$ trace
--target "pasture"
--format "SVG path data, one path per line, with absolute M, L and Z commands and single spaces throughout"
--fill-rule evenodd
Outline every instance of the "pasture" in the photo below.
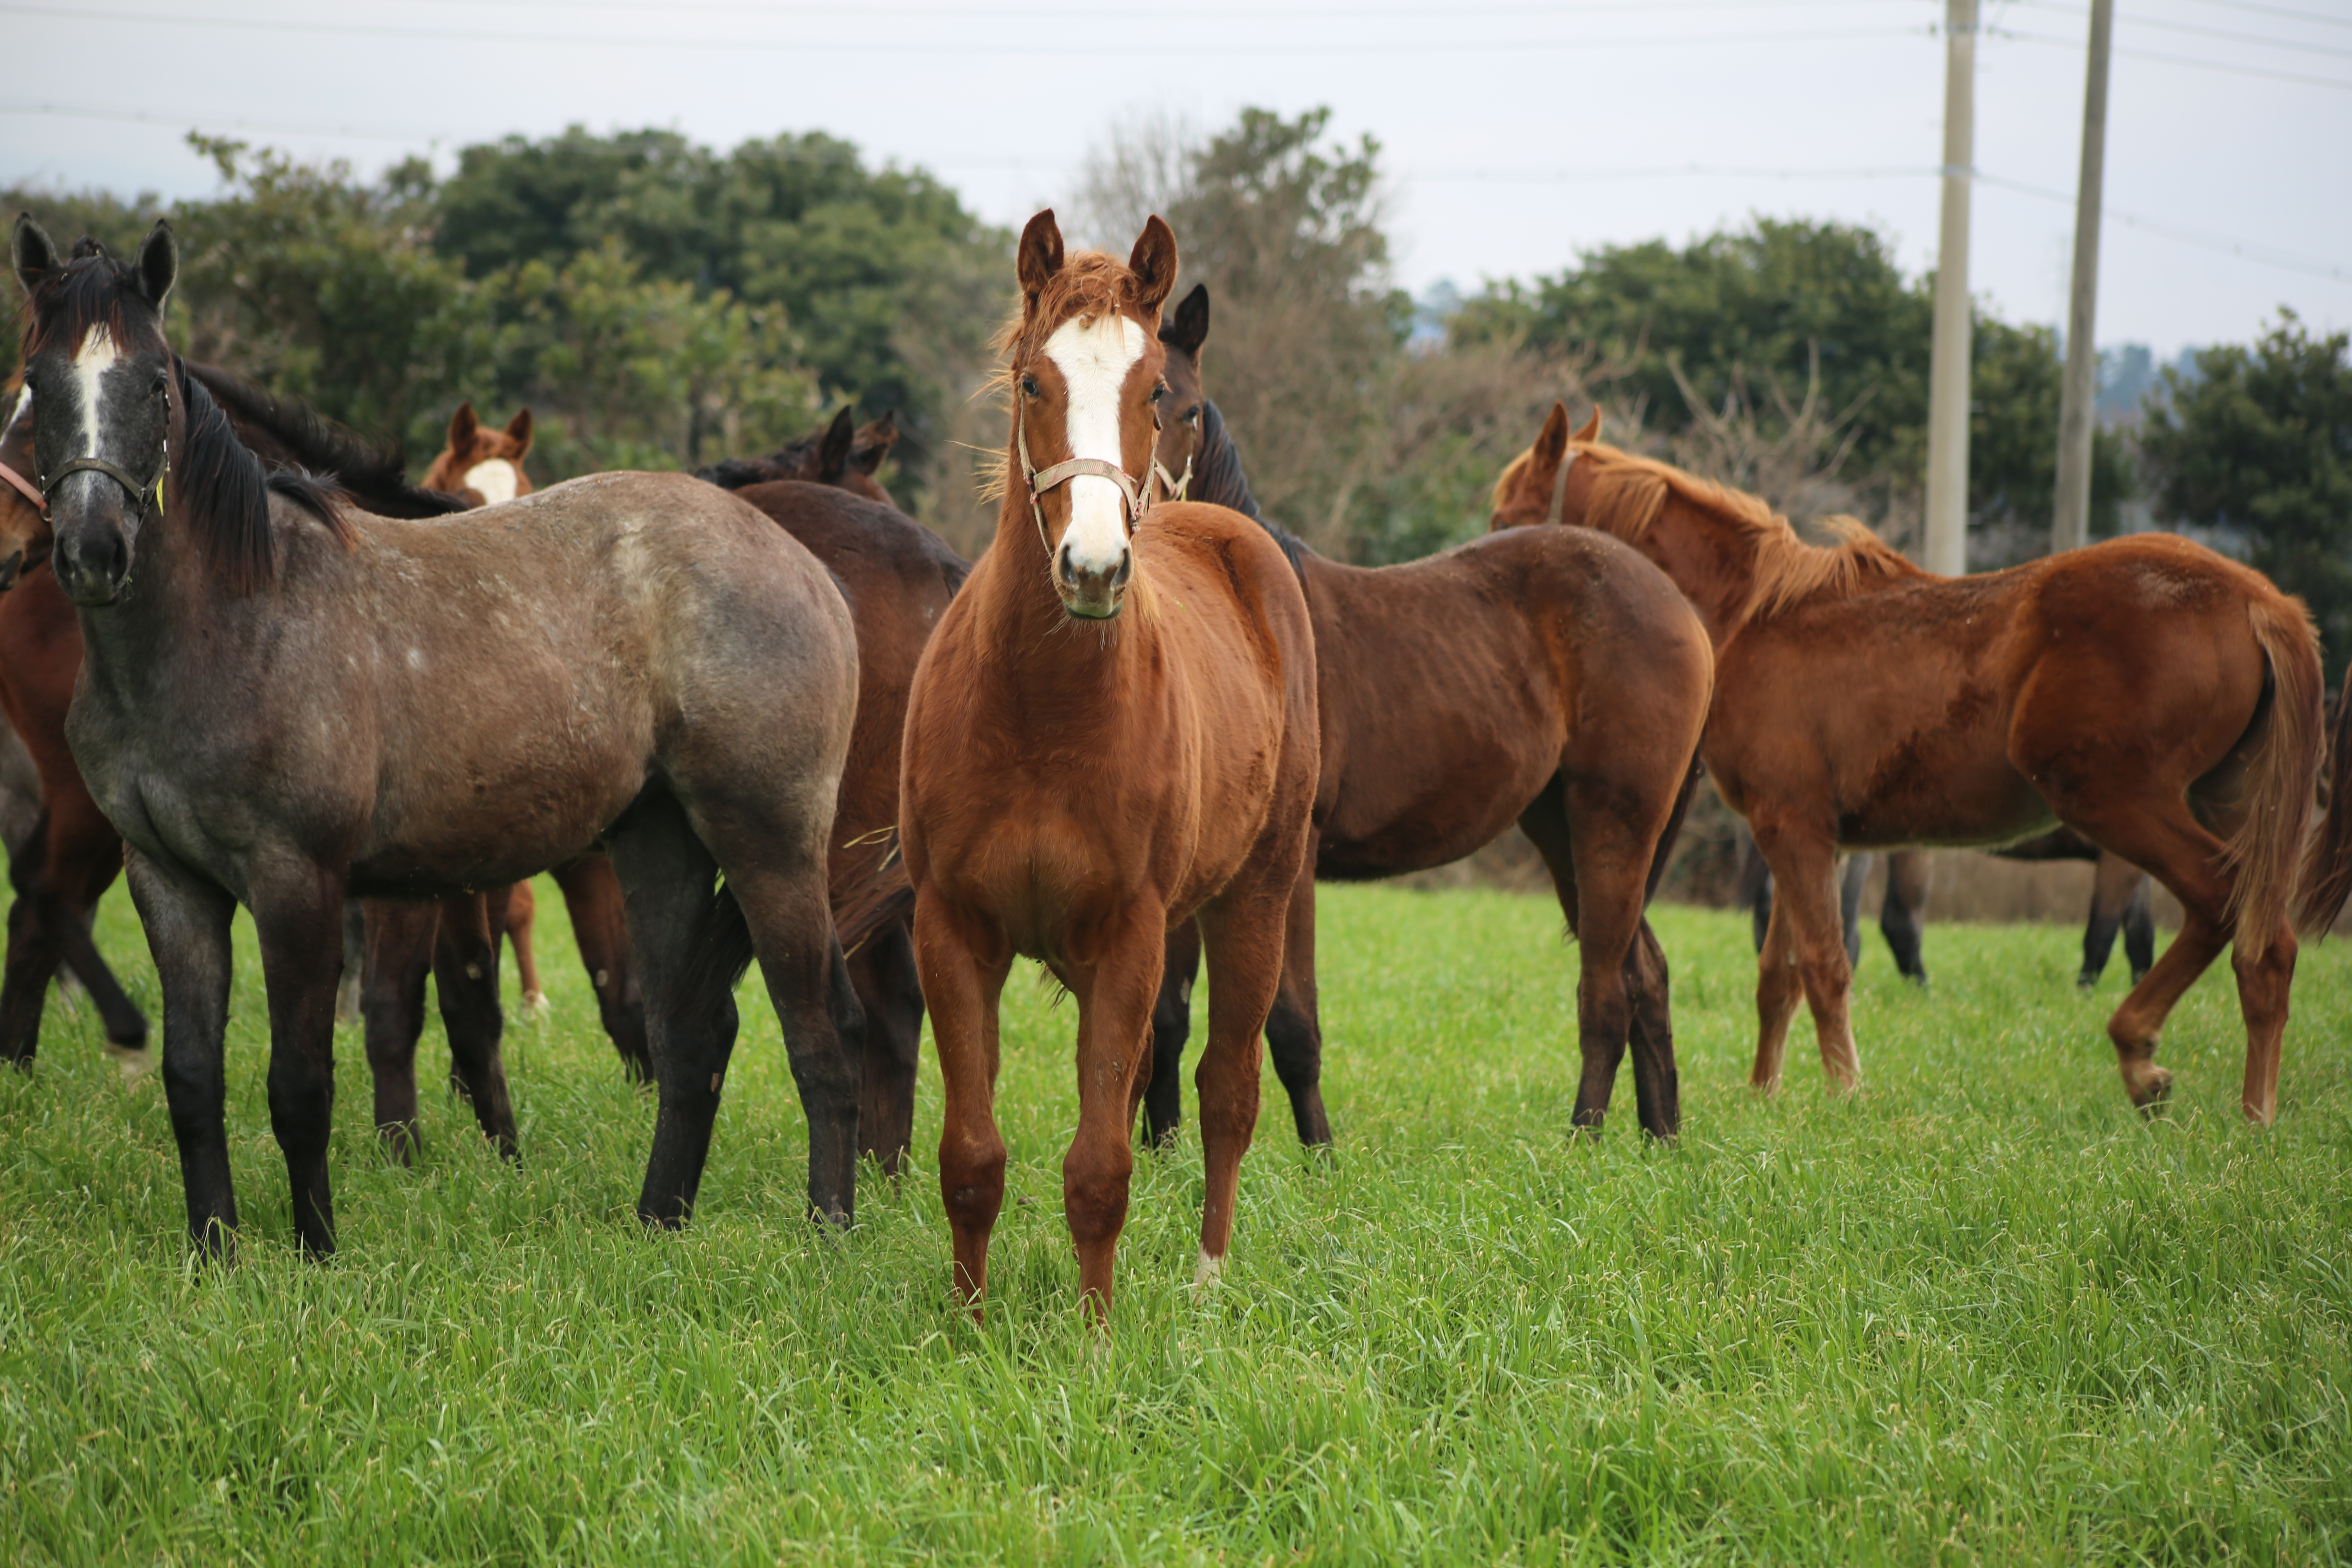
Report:
M 297 1257 L 263 1091 L 265 1020 L 249 922 L 239 916 L 228 1125 L 247 1214 L 241 1264 L 222 1275 L 187 1263 L 177 1160 L 159 1082 L 121 1082 L 89 1012 L 54 1008 L 36 1074 L 0 1074 L 0 1552 L 16 1562 L 1786 1562 L 2335 1561 L 2352 1554 L 2352 951 L 2339 941 L 2304 953 L 2274 1130 L 2250 1130 L 2237 1107 L 2243 1033 L 2225 963 L 2206 974 L 2171 1020 L 2161 1058 L 2181 1076 L 2168 1117 L 2145 1123 L 2127 1106 L 2101 1025 L 2123 986 L 2119 963 L 2094 999 L 2076 994 L 2074 929 L 1931 927 L 1932 993 L 1901 984 L 1874 934 L 1855 989 L 1865 1092 L 1832 1102 L 1805 1029 L 1778 1100 L 1747 1096 L 1754 968 L 1742 916 L 1664 908 L 1685 1106 L 1679 1148 L 1644 1147 L 1623 1079 L 1604 1135 L 1574 1137 L 1573 977 L 1548 899 L 1327 888 L 1319 942 L 1336 1163 L 1301 1155 L 1271 1074 L 1223 1283 L 1192 1290 L 1202 1168 L 1191 1115 L 1176 1152 L 1139 1163 L 1108 1346 L 1082 1327 L 1058 1169 L 1074 1114 L 1070 1008 L 1015 973 L 999 1108 L 1013 1162 L 982 1329 L 954 1310 L 933 1156 L 940 1100 L 927 1041 L 910 1174 L 895 1193 L 868 1167 L 854 1234 L 833 1237 L 801 1220 L 807 1142 L 772 1011 L 754 985 L 693 1227 L 649 1237 L 632 1217 L 653 1111 L 622 1079 L 545 881 L 539 941 L 552 1010 L 506 1036 L 524 1163 L 504 1169 L 444 1093 L 426 1094 L 420 1167 L 400 1171 L 376 1154 L 356 1026 L 343 1027 L 332 1152 L 342 1251 L 324 1267 Z M 136 921 L 118 890 L 99 934 L 142 1007 L 158 1002 Z M 447 1060 L 435 1021 L 419 1057 L 429 1082 Z

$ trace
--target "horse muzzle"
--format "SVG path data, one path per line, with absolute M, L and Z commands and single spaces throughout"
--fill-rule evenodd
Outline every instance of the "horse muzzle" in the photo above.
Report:
M 1122 546 L 1112 559 L 1098 564 L 1079 563 L 1066 542 L 1055 557 L 1054 585 L 1067 613 L 1077 618 L 1104 621 L 1118 616 L 1133 576 L 1134 562 L 1132 548 Z
M 69 600 L 81 607 L 101 607 L 117 602 L 129 574 L 130 561 L 127 535 L 122 528 L 94 525 L 75 530 L 70 538 L 61 533 L 51 556 L 52 570 Z

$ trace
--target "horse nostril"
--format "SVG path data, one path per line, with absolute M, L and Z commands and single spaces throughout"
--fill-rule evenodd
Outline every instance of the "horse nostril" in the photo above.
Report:
M 1076 574 L 1070 547 L 1066 542 L 1060 547 L 1057 553 L 1055 564 L 1057 574 L 1064 582 L 1074 582 Z
M 1131 575 L 1133 564 L 1133 556 L 1131 549 L 1122 552 L 1118 566 L 1113 580 L 1113 587 L 1124 587 Z

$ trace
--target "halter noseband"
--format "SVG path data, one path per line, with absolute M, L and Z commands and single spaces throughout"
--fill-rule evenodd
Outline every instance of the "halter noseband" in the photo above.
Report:
M 37 495 L 45 518 L 49 514 L 48 498 L 67 478 L 79 471 L 94 471 L 107 476 L 126 490 L 137 504 L 139 520 L 143 522 L 149 511 L 151 498 L 159 509 L 169 464 L 168 448 L 151 479 L 143 484 L 120 467 L 98 457 L 75 458 L 62 466 L 55 476 L 46 479 Z
M 1167 479 L 1166 469 L 1154 459 L 1153 471 L 1140 487 L 1122 467 L 1103 458 L 1072 458 L 1040 470 L 1035 468 L 1026 442 L 1024 414 L 1016 404 L 1015 416 L 1016 446 L 1033 513 L 1041 542 L 1051 557 L 1052 549 L 1042 511 L 1042 495 L 1076 477 L 1087 475 L 1109 479 L 1118 487 L 1123 500 L 1127 531 L 1131 538 L 1143 512 L 1157 501 L 1156 492 Z M 1188 483 L 1192 468 L 1188 458 L 1185 479 Z M 1181 499 L 1181 489 L 1177 488 L 1171 499 Z
M 1556 526 L 1563 522 L 1565 493 L 1570 470 L 1578 454 L 1570 444 L 1566 448 L 1555 478 L 1547 521 L 1549 524 Z

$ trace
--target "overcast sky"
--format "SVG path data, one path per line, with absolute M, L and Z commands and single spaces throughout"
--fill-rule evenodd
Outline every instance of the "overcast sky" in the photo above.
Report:
M 512 132 L 667 126 L 719 147 L 785 131 L 822 130 L 855 141 L 873 158 L 932 169 L 988 218 L 1010 225 L 1067 195 L 1086 152 L 1119 125 L 1159 114 L 1213 129 L 1244 105 L 1334 109 L 1336 130 L 1383 142 L 1401 282 L 1412 289 L 1558 270 L 1585 247 L 1664 236 L 1677 241 L 1758 214 L 1836 217 L 1881 226 L 1911 272 L 1935 261 L 1943 81 L 1940 0 L 1370 1 L 1213 0 L 1152 8 L 1044 0 L 776 4 L 762 0 L 209 0 L 0 3 L 0 179 L 187 195 L 210 190 L 212 173 L 180 140 L 194 125 L 373 170 L 399 156 Z M 2098 336 L 2158 348 L 2251 338 L 2283 302 L 2324 328 L 2352 324 L 2352 0 L 2118 0 Z M 1988 0 L 1979 68 L 1973 287 L 2011 320 L 2062 319 L 2077 167 L 2088 0 Z

